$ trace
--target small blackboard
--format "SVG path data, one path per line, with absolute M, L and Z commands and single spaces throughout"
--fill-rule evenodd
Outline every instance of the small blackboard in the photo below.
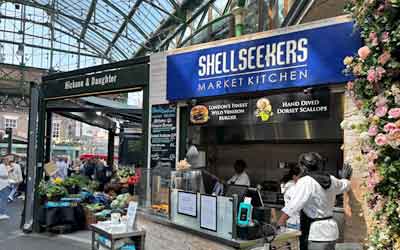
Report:
M 176 154 L 176 125 L 177 109 L 175 105 L 168 105 L 153 105 L 151 109 L 151 167 L 168 167 L 175 168 Z

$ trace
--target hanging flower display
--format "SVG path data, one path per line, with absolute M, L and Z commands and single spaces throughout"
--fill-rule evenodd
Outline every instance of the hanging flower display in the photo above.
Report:
M 343 129 L 352 130 L 358 133 L 360 137 L 360 154 L 353 156 L 352 162 L 361 162 L 365 164 L 361 166 L 368 173 L 366 186 L 368 187 L 367 202 L 373 222 L 372 231 L 369 236 L 368 245 L 368 250 L 400 250 L 400 0 L 352 0 L 347 3 L 346 10 L 354 19 L 364 41 L 365 45 L 358 50 L 356 55 L 350 55 L 344 59 L 345 73 L 352 75 L 356 78 L 347 84 L 348 94 L 351 96 L 363 117 L 360 125 L 353 127 L 346 125 L 350 122 L 345 120 L 342 124 Z

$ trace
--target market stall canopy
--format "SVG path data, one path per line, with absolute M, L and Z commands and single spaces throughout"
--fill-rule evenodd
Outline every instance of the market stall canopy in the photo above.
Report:
M 96 158 L 102 159 L 106 161 L 108 156 L 104 154 L 81 154 L 79 158 L 81 159 L 79 160 L 84 160 Z M 116 160 L 119 158 L 116 156 L 114 156 L 114 159 Z
M 117 126 L 115 120 L 125 120 L 129 121 L 133 124 L 136 124 L 138 128 L 141 128 L 142 118 L 142 110 L 137 107 L 102 97 L 81 97 L 83 98 L 52 101 L 48 102 L 48 111 L 55 112 L 63 116 L 94 126 L 109 130 L 115 130 Z

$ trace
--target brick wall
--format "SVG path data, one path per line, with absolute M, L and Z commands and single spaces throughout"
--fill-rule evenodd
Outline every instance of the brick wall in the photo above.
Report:
M 360 242 L 364 243 L 368 230 L 368 220 L 365 214 L 368 210 L 364 201 L 364 195 L 367 191 L 363 184 L 365 180 L 366 169 L 354 168 L 352 183 L 352 188 L 347 197 L 349 201 L 350 207 L 345 209 L 345 230 L 344 234 L 345 238 L 345 242 Z M 357 154 L 360 150 L 357 140 L 358 135 L 355 132 L 344 130 L 344 158 L 348 161 L 351 155 Z M 357 114 L 357 110 L 350 97 L 345 97 L 345 117 L 349 117 Z

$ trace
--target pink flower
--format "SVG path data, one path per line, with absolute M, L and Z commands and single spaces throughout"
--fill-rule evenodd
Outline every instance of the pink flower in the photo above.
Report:
M 358 54 L 362 60 L 364 60 L 368 58 L 368 57 L 371 53 L 371 51 L 369 47 L 367 46 L 363 46 L 365 47 L 361 47 L 358 51 Z
M 382 106 L 380 106 L 375 109 L 375 115 L 379 117 L 380 118 L 384 117 L 387 114 L 388 110 L 388 106 L 386 105 Z
M 383 4 L 381 4 L 378 8 L 377 10 L 378 14 L 382 15 L 383 14 L 385 9 L 385 5 Z
M 385 43 L 389 41 L 389 33 L 387 32 L 383 32 L 381 36 L 381 41 Z
M 380 66 L 377 67 L 375 73 L 376 71 L 376 78 L 377 80 L 381 80 L 383 76 L 386 72 L 384 68 Z
M 379 56 L 378 60 L 379 64 L 384 65 L 391 59 L 391 54 L 389 52 L 385 51 L 384 53 Z
M 394 145 L 397 147 L 400 144 L 398 144 L 400 141 L 400 129 L 396 128 L 396 129 L 391 130 L 389 134 L 389 137 L 393 144 Z
M 374 162 L 373 161 L 378 159 L 378 155 L 376 151 L 372 150 L 367 154 L 368 161 L 369 160 L 370 162 Z
M 389 118 L 399 118 L 400 116 L 400 108 L 393 108 L 389 110 Z
M 397 127 L 395 123 L 387 123 L 384 127 L 384 131 L 388 133 L 397 128 Z
M 378 127 L 375 125 L 371 126 L 370 126 L 368 131 L 368 135 L 372 137 L 377 135 L 378 131 Z
M 369 39 L 373 46 L 377 46 L 378 44 L 378 37 L 376 32 L 371 32 L 369 35 Z
M 382 95 L 380 95 L 379 94 L 378 99 L 376 102 L 376 106 L 383 106 L 387 104 L 388 100 Z
M 368 73 L 367 80 L 372 83 L 376 81 L 377 80 L 376 77 L 376 73 L 374 69 L 370 69 L 369 71 L 368 69 L 367 75 Z
M 367 80 L 372 83 L 374 83 L 382 79 L 383 76 L 386 72 L 384 68 L 379 66 L 379 67 L 375 68 L 377 69 L 370 68 L 367 73 Z
M 347 84 L 347 88 L 349 91 L 353 89 L 354 87 L 354 82 L 353 81 L 349 81 Z
M 388 139 L 386 135 L 379 133 L 381 134 L 378 134 L 375 138 L 375 143 L 379 146 L 383 146 L 387 144 L 388 143 Z

